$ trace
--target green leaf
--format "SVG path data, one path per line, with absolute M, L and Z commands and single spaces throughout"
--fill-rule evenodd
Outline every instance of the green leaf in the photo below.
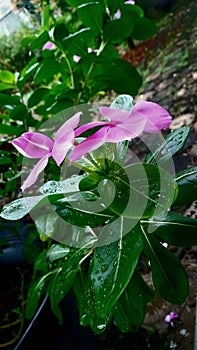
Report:
M 2 70 L 0 73 L 0 81 L 7 84 L 14 84 L 15 82 L 15 77 L 13 73 L 7 70 Z
M 76 8 L 77 7 L 85 3 L 88 3 L 90 1 L 88 0 L 67 0 L 67 3 L 72 6 Z
M 122 218 L 116 228 L 119 233 L 119 240 L 107 245 L 97 247 L 94 252 L 93 267 L 91 274 L 91 278 L 95 289 L 96 314 L 101 317 L 105 317 L 114 305 L 119 297 L 122 293 L 127 285 L 133 273 L 136 266 L 143 247 L 141 238 L 137 229 L 130 232 L 123 237 L 122 226 L 123 220 Z
M 129 193 L 127 193 L 128 186 L 125 187 L 125 183 L 123 180 L 128 182 L 127 175 L 124 170 L 124 169 L 114 162 L 105 163 L 105 159 L 101 159 L 97 158 L 97 164 L 102 163 L 97 167 L 101 166 L 101 177 L 99 174 L 89 175 L 80 183 L 80 189 L 86 189 L 94 187 L 103 178 L 110 180 L 100 185 L 100 199 L 93 201 L 94 197 L 90 196 L 88 200 L 89 193 L 81 193 L 81 198 L 79 202 L 79 197 L 75 197 L 75 204 L 72 197 L 72 201 L 70 204 L 69 198 L 54 200 L 53 201 L 54 208 L 58 215 L 70 224 L 82 227 L 88 226 L 92 227 L 96 227 L 108 222 L 116 219 L 117 213 L 121 214 L 127 204 Z M 106 174 L 103 169 L 106 167 Z M 114 170 L 116 175 L 114 177 Z M 114 186 L 110 183 L 113 182 Z M 121 201 L 121 207 L 119 206 Z
M 41 239 L 43 240 L 47 237 L 49 238 L 53 235 L 55 228 L 55 224 L 58 218 L 55 214 L 45 214 L 38 216 L 35 220 L 35 224 Z
M 36 311 L 40 301 L 42 295 L 45 293 L 46 289 L 46 284 L 48 279 L 51 274 L 52 273 L 49 273 L 45 275 L 40 277 L 36 282 L 34 281 L 31 285 L 28 291 L 27 303 L 26 305 L 25 314 L 27 318 L 27 319 L 31 319 L 34 315 Z
M 19 103 L 20 103 L 20 97 L 15 95 L 11 95 L 7 93 L 0 93 L 0 105 L 4 106 L 7 105 L 15 105 Z
M 104 42 L 109 42 L 118 43 L 125 38 L 129 36 L 133 29 L 133 24 L 130 20 L 128 23 L 128 16 L 125 17 L 127 18 L 123 18 L 122 15 L 120 19 L 113 20 L 107 23 L 104 28 L 103 33 L 103 38 Z
M 104 318 L 99 317 L 96 313 L 95 308 L 95 298 L 94 289 L 90 277 L 89 273 L 84 273 L 82 268 L 76 276 L 73 286 L 73 290 L 77 301 L 77 305 L 79 310 L 80 323 L 83 327 L 90 326 L 95 334 L 99 334 L 104 332 L 110 320 L 110 315 L 108 315 Z
M 21 73 L 21 75 L 17 82 L 17 86 L 20 88 L 18 89 L 22 89 L 27 81 L 37 70 L 40 64 L 40 63 L 37 62 L 37 58 L 35 56 L 23 70 Z
M 31 108 L 37 105 L 42 101 L 45 101 L 45 98 L 49 96 L 50 92 L 50 89 L 46 88 L 39 88 L 35 90 L 31 95 L 28 100 L 28 107 Z
M 8 220 L 19 220 L 31 211 L 33 207 L 34 207 L 44 198 L 43 194 L 42 196 L 38 196 L 22 198 L 17 199 L 10 203 L 6 204 L 3 208 L 1 214 L 0 212 L 0 217 L 1 217 Z
M 133 97 L 129 95 L 123 95 L 121 94 L 110 104 L 110 108 L 115 109 L 122 110 L 131 111 L 133 107 Z
M 47 59 L 43 59 L 34 77 L 34 83 L 37 84 L 38 84 L 46 80 L 48 81 L 49 80 L 53 78 L 53 76 L 59 73 L 61 73 L 62 69 L 61 64 L 53 58 L 45 58 Z
M 170 207 L 174 197 L 174 193 L 176 184 L 172 176 L 162 168 L 149 164 L 133 164 L 124 168 L 128 178 L 123 180 L 121 173 L 117 178 L 116 191 L 121 194 L 126 193 L 129 198 L 126 203 L 123 196 L 120 201 L 120 196 L 115 198 L 110 207 L 111 210 L 120 215 L 121 213 L 124 217 L 131 218 L 141 218 L 150 217 L 154 215 L 157 215 Z M 127 204 L 125 209 L 124 207 L 122 211 L 122 203 Z
M 121 0 L 107 0 L 106 3 L 111 15 L 113 16 L 118 9 L 120 9 L 121 6 L 123 1 Z
M 46 42 L 50 40 L 48 32 L 45 29 L 44 31 L 40 33 L 30 45 L 30 50 L 41 49 Z
M 185 300 L 188 294 L 189 287 L 188 280 L 186 273 L 179 259 L 171 252 L 166 248 L 152 235 L 146 233 L 142 226 L 143 237 L 144 243 L 144 249 L 145 253 L 150 260 L 152 275 L 153 282 L 155 289 L 156 293 L 158 294 L 165 300 L 172 304 L 176 304 L 181 305 Z
M 87 43 L 85 46 L 84 41 L 86 39 L 87 33 L 91 32 L 90 31 L 90 28 L 83 28 L 78 31 L 74 33 L 70 34 L 63 39 L 62 38 L 61 44 L 65 50 L 66 50 L 71 54 L 79 54 L 79 51 L 81 54 L 81 49 L 83 53 L 84 51 L 84 46 L 87 47 Z M 79 45 L 80 49 L 78 47 Z
M 142 8 L 140 6 L 131 4 L 123 4 L 121 8 L 122 13 L 123 12 L 126 11 L 132 19 L 136 18 L 140 17 L 143 18 L 144 16 L 144 12 Z M 138 16 L 136 17 L 136 13 Z
M 53 36 L 55 41 L 57 41 L 57 42 L 62 40 L 69 35 L 69 32 L 67 27 L 65 23 L 57 23 L 54 28 Z
M 28 197 L 20 198 L 13 201 L 9 203 L 4 206 L 1 213 L 0 212 L 0 217 L 9 220 L 19 220 L 27 214 L 38 204 L 42 205 L 42 200 L 46 199 L 48 204 L 48 199 L 45 198 L 50 195 L 59 194 L 65 194 L 63 195 L 69 194 L 72 192 L 79 191 L 79 183 L 84 176 L 75 176 L 70 178 L 63 181 L 50 181 L 44 184 L 40 189 L 41 194 L 43 195 Z
M 101 32 L 102 31 L 103 23 L 103 17 L 104 13 L 103 9 L 100 5 L 99 2 L 90 2 L 88 3 L 83 3 L 82 5 L 78 6 L 77 11 L 78 16 L 85 26 L 91 28 L 97 32 Z
M 47 251 L 47 256 L 50 263 L 54 261 L 65 257 L 70 252 L 70 248 L 65 246 L 62 246 L 57 244 L 53 244 L 50 248 L 48 252 Z
M 174 203 L 173 202 L 173 207 L 190 205 L 193 201 L 197 199 L 197 165 L 194 165 L 194 166 L 187 169 L 177 174 L 175 179 L 178 186 L 178 194 Z
M 78 204 L 78 197 L 75 201 L 75 205 L 70 205 L 69 199 L 60 199 L 52 201 L 53 207 L 56 213 L 64 220 L 70 224 L 82 227 L 88 226 L 92 227 L 96 227 L 102 225 L 110 220 L 114 219 L 117 216 L 109 210 L 103 210 L 102 204 L 98 200 L 95 206 L 96 212 L 92 211 L 93 203 L 87 201 L 81 201 L 82 206 L 81 210 L 77 208 Z
M 63 299 L 70 289 L 72 285 L 79 268 L 79 264 L 82 256 L 83 254 L 83 249 L 75 250 L 77 249 L 73 249 L 65 256 L 63 264 L 56 270 L 49 286 L 48 290 L 50 297 L 52 310 L 58 319 L 61 324 L 62 322 L 62 315 L 59 306 L 60 301 Z
M 140 327 L 144 320 L 146 305 L 149 302 L 154 298 L 154 294 L 150 287 L 146 284 L 138 270 L 135 270 L 128 285 L 118 300 L 115 306 L 114 311 L 114 321 L 117 327 L 123 332 L 127 332 L 131 330 L 131 327 L 135 326 Z
M 156 161 L 159 165 L 167 161 L 172 158 L 172 156 L 176 154 L 183 146 L 184 145 L 189 134 L 190 129 L 188 126 L 184 126 L 171 132 L 165 139 L 157 148 L 153 154 L 149 154 L 146 158 L 146 162 L 151 163 L 155 163 Z
M 26 115 L 27 115 L 27 107 L 25 106 L 26 105 L 21 103 L 15 106 L 14 107 L 10 112 L 10 118 L 16 120 L 24 120 Z
M 135 40 L 145 40 L 149 38 L 154 36 L 157 32 L 157 28 L 154 22 L 147 18 L 143 18 L 139 17 L 135 19 L 133 29 L 131 33 L 131 38 Z
M 0 124 L 0 134 L 15 136 L 20 136 L 24 131 L 25 133 L 25 128 L 21 126 L 11 126 L 13 125 Z
M 0 81 L 0 91 L 3 91 L 12 89 L 16 86 L 14 85 L 9 84 L 5 83 L 1 83 Z
M 171 245 L 187 247 L 193 246 L 197 245 L 197 230 L 196 232 L 197 224 L 197 220 L 184 216 L 174 212 L 170 212 L 162 217 L 156 217 L 149 220 L 149 233 L 153 232 L 153 235 L 159 238 L 162 242 L 166 242 Z
M 5 165 L 12 164 L 12 159 L 11 158 L 7 156 L 4 156 L 0 158 L 0 165 Z
M 41 24 L 43 29 L 44 29 L 48 30 L 49 28 L 49 23 L 50 9 L 50 5 L 46 5 L 42 14 Z
M 108 89 L 113 90 L 118 93 L 121 94 L 128 94 L 134 96 L 138 95 L 138 91 L 142 84 L 142 79 L 137 70 L 128 62 L 121 59 L 117 59 L 112 62 L 110 66 L 109 65 L 109 64 L 102 68 L 106 68 L 102 74 L 97 74 L 93 75 L 93 78 L 97 80 L 107 84 Z
M 47 252 L 44 248 L 42 251 L 37 257 L 34 262 L 34 270 L 37 271 L 41 271 L 44 275 L 47 274 L 48 270 L 47 256 Z

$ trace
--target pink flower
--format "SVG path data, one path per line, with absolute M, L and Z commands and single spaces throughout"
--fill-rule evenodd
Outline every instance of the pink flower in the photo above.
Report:
M 54 50 L 55 48 L 55 44 L 53 42 L 49 41 L 47 42 L 43 45 L 42 50 L 46 50 L 46 49 L 50 50 Z
M 77 126 L 79 122 L 81 112 L 77 113 L 71 118 L 64 123 L 57 131 L 55 135 L 54 141 L 50 138 L 42 133 L 32 132 L 26 132 L 16 139 L 13 140 L 12 143 L 17 150 L 24 156 L 31 158 L 36 158 L 40 159 L 33 168 L 29 175 L 22 185 L 21 189 L 24 190 L 28 188 L 35 183 L 39 175 L 44 169 L 47 166 L 48 160 L 52 156 L 58 166 L 62 163 L 68 151 L 74 142 L 74 130 Z
M 164 320 L 167 324 L 169 324 L 173 327 L 174 327 L 174 323 L 173 321 L 174 319 L 178 319 L 179 318 L 178 314 L 177 314 L 173 312 L 169 312 L 171 313 L 167 314 Z
M 101 128 L 76 146 L 70 154 L 69 159 L 73 162 L 79 159 L 83 155 L 96 149 L 106 142 L 110 142 L 114 143 L 133 139 L 138 136 L 144 131 L 150 133 L 158 133 L 162 129 L 166 129 L 170 124 L 172 119 L 167 110 L 166 110 L 157 104 L 152 102 L 141 101 L 135 104 L 131 111 L 115 109 L 108 107 L 101 107 L 100 110 L 101 115 L 108 119 L 108 121 L 94 122 L 89 123 L 80 127 L 75 130 L 75 137 L 79 136 L 86 131 L 99 126 Z

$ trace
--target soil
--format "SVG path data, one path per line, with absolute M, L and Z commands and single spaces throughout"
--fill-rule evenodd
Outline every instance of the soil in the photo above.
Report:
M 197 64 L 195 51 L 197 46 L 197 28 L 196 23 L 197 5 L 195 0 L 190 1 L 188 8 L 188 1 L 183 0 L 175 2 L 175 5 L 163 20 L 158 33 L 154 38 L 141 43 L 136 43 L 136 47 L 123 53 L 123 57 L 134 64 L 143 74 L 144 83 L 136 100 L 143 99 L 154 101 L 167 108 L 173 117 L 171 129 L 175 129 L 183 125 L 189 125 L 191 129 L 190 135 L 184 148 L 174 159 L 176 171 L 180 171 L 196 163 L 197 159 L 197 139 L 196 135 L 197 125 L 195 118 L 197 110 L 196 100 L 197 82 Z M 140 329 L 134 329 L 126 334 L 122 334 L 115 326 L 111 326 L 106 334 L 98 337 L 99 345 L 99 350 L 134 349 L 139 350 L 156 349 L 194 350 L 194 342 L 196 299 L 196 277 L 197 247 L 189 247 L 185 249 L 178 249 L 174 247 L 168 247 L 179 256 L 189 278 L 190 290 L 189 295 L 185 303 L 180 306 L 168 304 L 157 296 L 152 303 L 147 305 L 147 310 L 144 322 Z M 0 348 L 12 350 L 29 323 L 25 320 L 24 312 L 27 287 L 32 271 L 32 264 L 21 263 L 13 266 L 0 266 L 0 279 L 1 283 L 0 296 Z M 174 323 L 174 327 L 168 325 L 164 322 L 164 318 L 172 310 L 180 316 Z M 188 208 L 183 208 L 183 214 L 197 219 L 196 208 L 196 201 Z M 145 272 L 143 276 L 151 286 L 151 273 Z

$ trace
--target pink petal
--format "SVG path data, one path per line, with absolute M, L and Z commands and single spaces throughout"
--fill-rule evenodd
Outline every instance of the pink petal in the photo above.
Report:
M 85 154 L 89 153 L 94 150 L 100 147 L 105 141 L 105 136 L 109 127 L 110 126 L 104 126 L 104 127 L 96 132 L 80 143 L 76 146 L 75 147 L 68 158 L 69 158 L 71 162 L 74 162 L 79 159 Z
M 144 119 L 136 124 L 120 124 L 113 126 L 112 126 L 108 129 L 105 139 L 106 137 L 106 142 L 113 142 L 113 143 L 117 142 L 121 142 L 121 141 L 134 139 L 134 138 L 139 136 L 143 132 L 146 121 Z
M 91 122 L 89 123 L 81 126 L 75 130 L 75 137 L 77 137 L 86 131 L 92 128 L 99 126 L 104 126 L 108 124 L 107 122 Z
M 60 165 L 66 156 L 66 155 L 73 144 L 74 142 L 74 133 L 73 129 L 70 129 L 61 137 L 54 141 L 54 145 L 52 151 L 52 156 L 56 162 L 58 166 Z
M 118 109 L 113 109 L 109 107 L 100 107 L 100 109 L 99 110 L 102 115 L 107 118 L 111 121 L 117 122 L 120 123 L 124 123 L 128 121 L 132 122 L 131 121 L 131 111 L 122 110 Z
M 132 116 L 138 116 L 138 118 L 144 118 L 144 116 L 147 120 L 144 130 L 145 131 L 151 133 L 156 133 L 160 131 L 162 129 L 167 129 L 172 121 L 172 117 L 169 115 L 168 111 L 159 105 L 153 102 L 141 101 L 142 102 L 137 102 L 134 106 L 131 112 Z
M 43 45 L 42 50 L 48 49 L 49 50 L 54 50 L 55 48 L 55 44 L 53 42 L 49 41 L 47 42 Z
M 72 117 L 67 120 L 57 131 L 55 135 L 54 141 L 56 142 L 59 138 L 62 138 L 69 129 L 75 129 L 78 125 L 80 120 L 80 116 L 82 113 L 83 112 L 78 112 Z
M 34 132 L 26 132 L 16 139 L 13 140 L 12 143 L 17 150 L 24 156 L 31 158 L 41 158 L 49 153 L 53 145 L 53 141 L 50 138 L 43 134 Z
M 37 180 L 39 175 L 44 169 L 47 165 L 50 155 L 47 155 L 39 160 L 33 168 L 29 175 L 21 187 L 22 191 L 23 191 L 33 185 Z

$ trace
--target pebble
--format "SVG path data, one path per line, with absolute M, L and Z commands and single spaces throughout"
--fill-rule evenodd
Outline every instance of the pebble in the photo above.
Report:
M 189 114 L 184 114 L 180 116 L 175 118 L 172 122 L 170 126 L 170 129 L 173 130 L 177 129 L 185 125 L 191 125 L 195 118 L 196 117 L 192 114 L 188 113 Z

